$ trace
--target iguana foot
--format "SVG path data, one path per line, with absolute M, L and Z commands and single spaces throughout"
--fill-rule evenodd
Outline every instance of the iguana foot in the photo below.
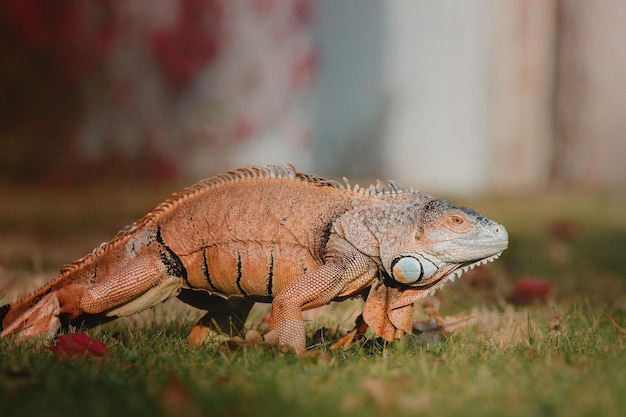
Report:
M 43 339 L 52 339 L 56 334 L 61 326 L 59 317 L 60 309 L 59 301 L 56 293 L 52 292 L 44 297 L 32 307 L 20 316 L 5 329 L 0 333 L 0 337 L 13 335 L 16 341 L 22 341 L 31 337 L 39 337 Z

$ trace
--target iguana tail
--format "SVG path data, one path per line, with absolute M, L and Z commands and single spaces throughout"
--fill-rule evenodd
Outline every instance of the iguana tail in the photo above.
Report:
M 123 244 L 132 234 L 135 229 L 135 223 L 120 232 L 110 241 L 102 244 L 87 255 L 62 268 L 57 277 L 23 298 L 0 307 L 0 337 L 19 333 L 20 338 L 42 334 L 52 338 L 61 326 L 58 291 L 74 284 L 84 285 L 90 282 L 97 276 L 98 264 L 98 259 L 104 254 Z

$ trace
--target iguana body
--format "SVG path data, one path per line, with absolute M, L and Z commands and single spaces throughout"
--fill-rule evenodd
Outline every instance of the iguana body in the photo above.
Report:
M 366 323 L 380 336 L 392 341 L 410 330 L 414 301 L 439 287 L 449 278 L 458 276 L 472 264 L 494 260 L 507 246 L 508 238 L 504 227 L 472 211 L 412 190 L 398 189 L 393 183 L 367 188 L 345 186 L 316 176 L 299 173 L 292 167 L 267 166 L 240 169 L 202 181 L 176 194 L 93 252 L 64 268 L 56 279 L 22 299 L 0 308 L 1 336 L 13 334 L 19 339 L 37 335 L 52 336 L 66 324 L 92 324 L 136 313 L 175 295 L 185 302 L 208 311 L 191 333 L 197 342 L 209 331 L 227 327 L 232 314 L 242 323 L 255 301 L 272 302 L 270 329 L 277 334 L 279 343 L 301 353 L 306 348 L 302 311 L 352 296 L 366 296 L 363 315 Z

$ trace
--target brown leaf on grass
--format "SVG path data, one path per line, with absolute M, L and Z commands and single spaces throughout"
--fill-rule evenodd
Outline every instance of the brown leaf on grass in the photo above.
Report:
M 530 278 L 519 279 L 511 293 L 506 297 L 506 301 L 513 305 L 518 306 L 527 305 L 537 301 L 544 302 L 548 297 L 553 286 L 547 281 L 543 279 L 530 277 Z
M 171 374 L 167 383 L 162 389 L 159 396 L 159 405 L 166 415 L 180 417 L 199 417 L 203 415 L 194 403 L 190 392 L 187 386 L 179 376 Z
M 310 363 L 316 364 L 321 362 L 324 363 L 331 363 L 332 359 L 326 350 L 318 349 L 311 349 L 313 350 L 308 350 L 302 355 L 302 359 Z
M 605 314 L 609 319 L 612 325 L 616 330 L 622 334 L 626 334 L 626 328 L 622 327 L 619 325 L 618 324 L 613 317 L 605 313 Z
M 423 309 L 430 317 L 426 320 L 413 322 L 413 333 L 417 335 L 420 338 L 424 338 L 430 341 L 437 341 L 448 334 L 458 329 L 469 325 L 473 317 L 471 316 L 453 316 L 441 317 L 436 311 L 434 307 L 427 305 Z
M 504 349 L 521 344 L 527 344 L 531 339 L 535 339 L 543 334 L 535 320 L 530 317 L 527 311 L 521 311 L 516 309 L 511 305 L 505 305 L 503 311 L 492 310 L 483 306 L 473 308 L 471 312 L 476 319 L 479 333 L 489 336 L 490 342 L 499 349 Z
M 348 394 L 343 396 L 342 400 L 340 404 L 340 410 L 344 412 L 351 412 L 363 409 L 366 405 L 366 399 L 363 395 L 355 394 Z
M 74 359 L 86 357 L 102 357 L 108 353 L 108 349 L 105 344 L 100 341 L 91 338 L 85 333 L 71 333 L 69 334 L 63 334 L 58 337 L 55 344 L 45 348 L 52 352 L 57 358 L 64 359 Z
M 393 392 L 390 392 L 390 388 L 388 384 L 380 378 L 372 376 L 365 376 L 361 378 L 360 385 L 364 392 L 380 407 L 385 408 L 389 406 L 394 397 Z
M 332 350 L 336 350 L 344 348 L 347 348 L 353 344 L 361 341 L 369 327 L 367 323 L 364 320 L 362 314 L 359 314 L 355 320 L 355 324 L 353 329 L 347 333 L 333 344 L 330 348 Z
M 429 408 L 432 402 L 432 395 L 430 391 L 424 390 L 418 393 L 406 388 L 412 384 L 412 379 L 410 375 L 406 374 L 400 374 L 389 378 L 385 378 L 369 375 L 363 376 L 360 380 L 360 387 L 367 397 L 369 397 L 384 414 L 382 415 L 391 414 L 394 409 L 405 412 L 412 413 L 418 413 Z M 355 411 L 363 406 L 363 401 L 359 401 L 358 397 L 353 397 L 341 404 L 344 411 Z
M 251 329 L 246 332 L 245 339 L 239 336 L 234 336 L 226 339 L 220 346 L 220 350 L 227 352 L 231 352 L 246 346 L 256 346 L 268 351 L 273 351 L 279 349 L 277 336 L 274 331 L 263 335 L 256 330 Z

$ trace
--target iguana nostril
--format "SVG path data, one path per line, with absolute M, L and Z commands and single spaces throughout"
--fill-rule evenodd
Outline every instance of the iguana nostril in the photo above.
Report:
M 505 227 L 500 224 L 499 224 L 493 229 L 494 231 L 495 236 L 496 234 L 496 238 L 503 242 L 508 242 L 509 237 L 508 232 Z

